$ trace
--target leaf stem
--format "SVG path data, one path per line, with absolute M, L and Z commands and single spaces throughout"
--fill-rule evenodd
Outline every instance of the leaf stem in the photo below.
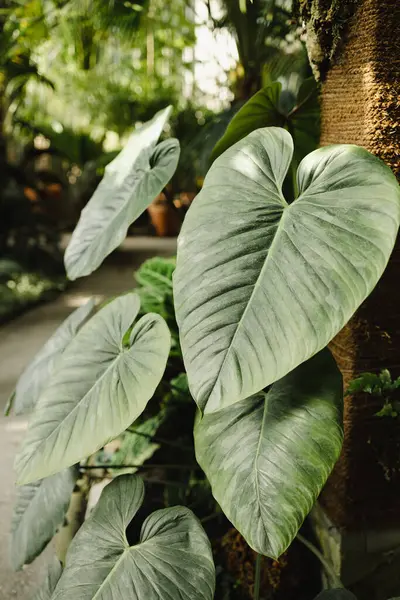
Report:
M 254 600 L 260 600 L 261 577 L 261 564 L 263 556 L 261 554 L 257 554 L 255 565 L 255 573 L 254 594 Z
M 127 430 L 128 432 L 133 433 L 151 440 L 162 445 L 166 445 L 174 448 L 178 448 L 182 450 L 188 451 L 189 450 L 193 451 L 193 448 L 174 442 L 145 433 L 137 430 L 133 427 L 129 427 Z
M 313 553 L 318 559 L 324 568 L 328 576 L 332 581 L 335 588 L 344 588 L 343 584 L 340 579 L 336 574 L 332 566 L 325 558 L 321 552 L 309 541 L 305 538 L 299 533 L 297 535 L 297 539 Z
M 215 512 L 201 519 L 200 521 L 202 524 L 210 521 L 220 516 L 221 516 L 221 512 Z

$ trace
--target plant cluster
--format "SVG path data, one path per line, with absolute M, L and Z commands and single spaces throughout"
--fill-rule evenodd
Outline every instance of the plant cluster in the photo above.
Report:
M 232 139 L 215 160 L 187 214 L 178 241 L 177 263 L 146 265 L 137 276 L 142 288 L 113 299 L 92 316 L 92 302 L 77 310 L 56 333 L 18 383 L 13 406 L 33 409 L 30 425 L 15 465 L 20 486 L 13 524 L 13 562 L 17 568 L 32 560 L 54 533 L 62 519 L 78 474 L 97 452 L 122 435 L 120 452 L 126 436 L 142 427 L 155 431 L 144 415 L 174 357 L 185 365 L 178 381 L 169 377 L 171 392 L 180 394 L 186 378 L 196 413 L 193 436 L 195 456 L 223 513 L 258 554 L 277 559 L 289 547 L 317 498 L 339 456 L 343 437 L 343 388 L 341 374 L 327 346 L 377 284 L 394 246 L 400 220 L 400 190 L 391 170 L 361 147 L 341 145 L 306 151 L 298 160 L 306 131 L 295 124 L 290 134 L 291 115 L 305 120 L 299 106 L 286 115 L 285 127 L 251 125 L 247 106 L 235 118 L 241 133 L 226 132 Z M 106 486 L 99 501 L 70 544 L 63 569 L 56 563 L 45 586 L 48 599 L 105 599 L 112 598 L 213 600 L 216 574 L 210 543 L 201 523 L 189 507 L 172 506 L 143 514 L 144 485 L 139 472 L 118 475 Z M 171 179 L 179 159 L 179 141 L 171 139 L 156 144 L 171 111 L 168 107 L 132 135 L 123 151 L 106 167 L 104 178 L 84 210 L 64 256 L 69 279 L 90 275 L 123 240 L 129 227 Z M 336 589 L 324 591 L 317 599 L 353 599 L 336 581 Z M 32 508 L 44 505 L 50 506 L 39 529 L 30 516 Z M 289 171 L 294 198 L 285 198 L 282 188 Z M 257 563 L 254 599 L 261 599 L 259 558 Z M 151 283 L 155 278 L 161 286 L 156 293 Z M 185 452 L 181 452 L 180 464 L 185 465 Z

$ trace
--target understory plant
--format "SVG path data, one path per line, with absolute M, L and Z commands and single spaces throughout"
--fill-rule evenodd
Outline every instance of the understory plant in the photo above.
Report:
M 298 162 L 288 120 L 280 127 L 245 127 L 213 162 L 200 192 L 189 209 L 179 237 L 176 265 L 171 261 L 172 282 L 162 269 L 144 269 L 138 274 L 140 289 L 112 300 L 92 315 L 93 302 L 79 308 L 55 334 L 17 384 L 13 406 L 33 410 L 28 432 L 15 463 L 19 487 L 13 527 L 14 564 L 17 568 L 32 560 L 54 534 L 67 509 L 69 496 L 82 468 L 102 465 L 109 442 L 143 427 L 143 416 L 166 378 L 178 398 L 188 377 L 184 400 L 197 410 L 193 434 L 195 456 L 209 483 L 217 505 L 257 554 L 277 559 L 289 547 L 316 500 L 340 454 L 343 436 L 343 379 L 327 346 L 374 288 L 386 266 L 396 238 L 400 219 L 400 191 L 394 175 L 380 160 L 355 145 L 338 145 L 310 151 Z M 144 483 L 133 464 L 131 470 L 114 478 L 103 490 L 100 500 L 74 537 L 62 566 L 55 562 L 40 598 L 70 599 L 213 600 L 216 574 L 210 544 L 201 522 L 188 507 L 170 506 L 142 517 Z M 103 180 L 83 212 L 64 256 L 69 279 L 90 275 L 123 240 L 131 223 L 142 213 L 173 176 L 179 156 L 179 144 L 175 139 L 156 144 L 171 111 L 167 108 L 133 134 L 125 149 L 107 166 Z M 353 600 L 335 581 L 336 589 L 323 591 L 317 600 Z M 281 189 L 289 171 L 295 198 L 288 202 Z M 45 504 L 47 508 L 40 529 L 30 515 Z M 164 375 L 171 366 L 171 358 L 178 360 L 178 381 Z M 146 279 L 157 278 L 165 290 L 155 293 Z M 257 562 L 254 598 L 262 598 Z M 234 119 L 246 121 L 251 112 L 245 105 Z M 187 459 L 182 448 L 181 465 Z

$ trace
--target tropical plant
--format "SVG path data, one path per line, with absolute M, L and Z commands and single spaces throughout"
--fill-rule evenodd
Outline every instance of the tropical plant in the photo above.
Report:
M 293 139 L 287 129 L 263 126 L 244 136 L 216 158 L 205 179 L 204 186 L 187 213 L 179 239 L 172 291 L 163 267 L 141 271 L 142 292 L 125 294 L 107 304 L 81 327 L 66 347 L 53 341 L 55 352 L 50 378 L 42 360 L 33 378 L 45 382 L 36 404 L 28 433 L 15 464 L 22 498 L 48 493 L 48 479 L 75 467 L 127 430 L 143 413 L 159 385 L 170 354 L 170 331 L 163 317 L 152 312 L 138 318 L 141 300 L 153 310 L 173 296 L 182 352 L 190 392 L 197 406 L 194 440 L 196 456 L 211 485 L 212 492 L 223 512 L 256 552 L 276 559 L 288 548 L 311 509 L 341 452 L 343 391 L 340 371 L 326 346 L 374 288 L 384 270 L 395 242 L 400 220 L 400 190 L 394 175 L 381 161 L 360 147 L 340 145 L 311 151 L 297 166 L 297 198 L 288 204 L 281 189 L 293 159 Z M 65 566 L 51 598 L 87 598 L 212 599 L 214 591 L 215 573 L 209 543 L 196 517 L 186 508 L 174 507 L 149 515 L 139 534 L 133 519 L 142 502 L 143 486 L 137 474 L 121 475 L 106 487 L 95 510 L 84 523 L 68 550 Z M 142 128 L 106 171 L 105 178 L 81 216 L 64 259 L 71 279 L 92 273 L 125 236 L 128 227 L 170 179 L 177 165 L 178 142 L 168 141 L 155 145 L 169 113 L 166 109 Z M 353 598 L 342 588 L 321 593 L 320 600 Z M 32 531 L 22 522 L 24 511 L 18 508 L 14 528 L 28 537 Z M 157 297 L 144 291 L 156 278 L 162 291 Z M 15 564 L 22 564 L 34 556 L 29 543 L 24 551 Z M 260 599 L 258 562 L 255 598 Z M 38 538 L 36 553 L 44 546 Z M 66 505 L 58 499 L 61 513 Z M 53 532 L 52 520 L 46 531 Z
M 247 100 L 263 86 L 265 75 L 275 77 L 277 63 L 286 71 L 306 70 L 308 61 L 300 40 L 296 40 L 298 25 L 291 12 L 291 0 L 224 0 L 221 2 L 223 10 L 222 18 L 214 19 L 211 2 L 207 2 L 210 18 L 216 28 L 227 27 L 232 33 L 236 42 L 239 58 L 239 71 L 235 87 L 235 95 L 237 99 Z

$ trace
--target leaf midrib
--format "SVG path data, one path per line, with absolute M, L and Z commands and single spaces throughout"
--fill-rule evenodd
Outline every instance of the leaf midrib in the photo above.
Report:
M 49 440 L 53 438 L 56 433 L 71 416 L 79 409 L 81 404 L 86 398 L 89 394 L 93 392 L 103 380 L 109 372 L 119 360 L 126 356 L 127 352 L 122 351 L 120 351 L 116 357 L 112 361 L 105 370 L 99 378 L 97 378 L 94 384 L 85 394 L 78 402 L 74 407 L 57 425 L 46 438 L 47 439 L 41 441 L 40 444 L 35 447 L 34 452 L 35 453 L 44 446 L 46 445 Z M 128 351 L 132 349 L 133 347 L 132 345 Z M 32 455 L 31 453 L 30 458 L 31 460 Z
M 206 408 L 209 401 L 216 388 L 217 382 L 226 363 L 227 359 L 230 354 L 236 338 L 251 304 L 254 296 L 259 287 L 263 274 L 267 267 L 274 245 L 276 245 L 276 241 L 281 236 L 278 236 L 279 230 L 282 229 L 282 224 L 285 214 L 289 208 L 295 204 L 296 200 L 289 206 L 282 194 L 280 194 L 286 206 L 283 205 L 281 217 L 280 218 L 274 236 L 267 253 L 263 266 L 255 283 L 251 294 L 241 317 L 237 325 L 236 329 L 223 360 L 221 365 L 215 378 L 215 382 L 212 389 L 209 394 L 205 407 L 205 411 L 206 413 Z M 225 404 L 219 407 L 224 408 Z
M 150 162 L 148 161 L 149 168 L 145 171 L 141 177 L 137 179 L 136 183 L 123 203 L 120 207 L 114 214 L 111 220 L 107 220 L 104 225 L 102 225 L 100 233 L 96 233 L 87 246 L 85 250 L 92 249 L 93 245 L 97 245 L 98 241 L 98 236 L 103 235 L 105 230 L 109 228 L 119 217 L 122 213 L 128 209 L 130 202 L 138 186 L 143 180 L 144 177 L 155 168 L 150 166 Z M 133 164 L 128 174 L 124 179 L 124 182 L 118 186 L 119 189 L 123 188 L 123 184 L 128 176 L 134 168 L 136 163 Z M 81 257 L 84 255 L 80 252 L 79 257 Z

